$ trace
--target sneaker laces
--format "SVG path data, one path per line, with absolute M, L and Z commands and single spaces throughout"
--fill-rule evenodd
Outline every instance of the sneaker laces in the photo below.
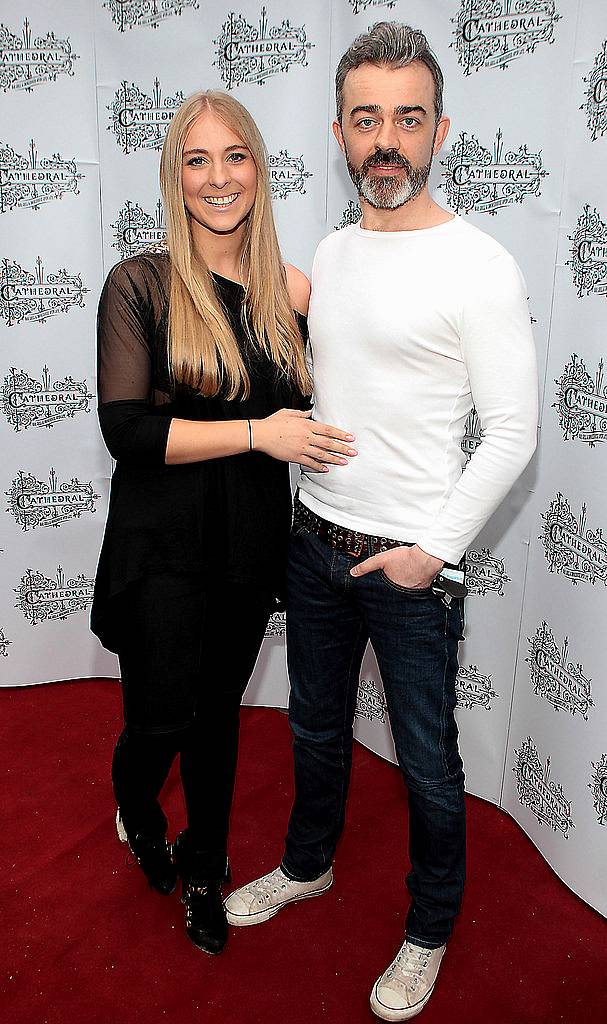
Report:
M 269 874 L 251 883 L 245 887 L 257 903 L 262 904 L 281 891 L 288 889 L 291 880 L 284 875 L 278 867 Z
M 433 953 L 433 949 L 414 949 L 410 943 L 405 942 L 395 959 L 386 972 L 386 980 L 390 980 L 405 988 L 415 989 L 419 981 L 423 976 L 428 967 L 430 958 Z

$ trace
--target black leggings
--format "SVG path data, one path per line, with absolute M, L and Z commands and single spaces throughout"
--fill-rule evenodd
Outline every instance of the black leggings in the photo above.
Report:
M 128 835 L 163 836 L 168 823 L 157 799 L 176 755 L 180 753 L 180 771 L 187 811 L 188 839 L 198 852 L 200 870 L 212 878 L 225 867 L 229 818 L 237 760 L 240 703 L 258 655 L 271 607 L 269 598 L 244 585 L 227 585 L 211 593 L 204 591 L 198 574 L 154 574 L 135 583 L 122 597 L 123 636 L 118 653 L 122 679 L 125 726 L 114 751 L 112 774 L 115 797 Z

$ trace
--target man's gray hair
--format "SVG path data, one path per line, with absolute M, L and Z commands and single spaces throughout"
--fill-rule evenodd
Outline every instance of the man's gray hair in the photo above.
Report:
M 357 37 L 342 57 L 336 70 L 336 95 L 337 119 L 341 124 L 343 108 L 343 87 L 348 72 L 366 64 L 396 68 L 405 67 L 415 61 L 423 62 L 429 69 L 434 79 L 434 102 L 436 121 L 442 116 L 443 106 L 443 75 L 435 56 L 422 32 L 400 23 L 392 22 L 378 22 L 367 32 Z

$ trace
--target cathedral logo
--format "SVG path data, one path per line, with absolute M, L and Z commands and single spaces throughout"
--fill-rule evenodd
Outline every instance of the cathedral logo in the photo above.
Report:
M 459 62 L 466 76 L 484 67 L 506 69 L 511 62 L 527 53 L 532 53 L 539 44 L 554 42 L 554 26 L 561 16 L 556 12 L 555 0 L 462 0 L 459 12 L 451 21 L 455 26 L 455 45 Z
M 598 762 L 591 762 L 594 771 L 592 775 L 589 787 L 592 793 L 595 811 L 597 815 L 598 823 L 603 826 L 607 826 L 607 753 L 605 753 Z
M 62 198 L 65 193 L 79 194 L 78 182 L 84 175 L 78 172 L 75 160 L 63 160 L 57 152 L 51 157 L 39 158 L 35 144 L 32 139 L 27 156 L 21 156 L 7 144 L 0 143 L 0 214 L 15 208 L 23 208 L 36 210 L 49 201 Z
M 517 759 L 513 769 L 517 779 L 518 796 L 522 805 L 530 810 L 540 823 L 548 826 L 554 830 L 562 832 L 564 838 L 568 838 L 569 829 L 576 827 L 571 817 L 571 802 L 565 799 L 561 785 L 557 785 L 550 777 L 550 757 L 546 758 L 545 766 L 541 764 L 537 748 L 532 738 L 528 737 L 515 752 Z
M 45 620 L 60 619 L 64 620 L 70 615 L 87 608 L 92 603 L 93 597 L 94 579 L 86 577 L 82 574 L 66 580 L 63 569 L 60 565 L 57 570 L 55 579 L 48 578 L 41 572 L 28 569 L 15 592 L 17 596 L 17 605 L 33 626 Z
M 132 256 L 150 245 L 156 246 L 165 244 L 166 230 L 162 202 L 159 198 L 153 215 L 145 212 L 139 204 L 134 204 L 127 200 L 124 207 L 120 210 L 117 220 L 110 225 L 114 232 L 112 246 L 118 250 L 122 259 Z
M 475 408 L 473 408 L 467 418 L 464 429 L 464 434 L 461 443 L 461 448 L 466 456 L 466 463 L 472 456 L 481 443 L 483 436 L 483 431 L 481 427 L 479 418 Z
M 385 697 L 383 693 L 372 679 L 369 680 L 361 679 L 359 683 L 355 713 L 355 717 L 371 721 L 376 721 L 381 723 L 385 723 L 387 714 L 387 709 Z
M 7 511 L 11 513 L 24 532 L 37 527 L 57 527 L 71 518 L 79 518 L 84 513 L 95 513 L 96 509 L 95 502 L 101 497 L 95 493 L 91 482 L 83 483 L 75 478 L 60 484 L 54 469 L 50 469 L 48 482 L 38 480 L 31 474 L 21 471 L 12 482 L 11 490 L 6 492 L 9 499 L 9 505 Z
M 470 549 L 466 554 L 466 584 L 469 595 L 484 596 L 489 593 L 493 593 L 503 597 L 505 593 L 505 585 L 512 580 L 505 572 L 504 561 L 494 556 L 487 547 L 480 549 Z
M 16 262 L 3 259 L 0 280 L 0 319 L 5 319 L 8 328 L 24 321 L 44 323 L 49 318 L 58 314 L 67 312 L 74 306 L 85 307 L 83 296 L 90 290 L 83 286 L 80 275 L 68 274 L 67 270 L 61 269 L 54 273 L 46 274 L 41 258 L 37 257 L 35 272 L 24 270 Z
M 565 441 L 575 439 L 586 443 L 593 448 L 597 443 L 607 441 L 607 386 L 604 382 L 604 364 L 601 358 L 594 379 L 587 371 L 584 361 L 574 353 L 559 379 L 554 382 L 559 386 L 556 393 L 557 401 L 552 407 L 558 410 L 559 422 Z
M 103 6 L 111 12 L 113 22 L 121 33 L 136 26 L 149 26 L 156 28 L 163 21 L 175 15 L 181 15 L 186 8 L 198 9 L 200 0 L 105 0 Z
M 568 660 L 568 639 L 565 638 L 562 648 L 558 649 L 552 630 L 544 620 L 538 628 L 533 638 L 529 638 L 529 654 L 526 660 L 530 668 L 530 675 L 535 694 L 546 700 L 557 710 L 565 710 L 572 715 L 579 714 L 587 721 L 589 709 L 594 705 L 591 695 L 591 680 L 584 674 L 582 665 Z
M 516 203 L 522 203 L 528 196 L 540 196 L 542 180 L 549 172 L 543 169 L 541 152 L 530 153 L 524 144 L 516 150 L 504 151 L 501 130 L 497 130 L 492 153 L 482 146 L 475 136 L 462 132 L 446 157 L 441 163 L 445 169 L 442 176 L 444 180 L 439 186 L 446 194 L 450 205 L 454 212 L 467 214 L 471 212 L 495 214 L 499 210 Z
M 25 18 L 21 36 L 11 33 L 7 27 L 0 24 L 0 87 L 5 91 L 10 89 L 32 91 L 35 86 L 56 80 L 58 75 L 63 74 L 73 76 L 73 62 L 79 58 L 72 50 L 69 40 L 56 38 L 53 32 L 32 39 L 30 22 Z
M 607 295 L 607 226 L 601 219 L 596 209 L 591 212 L 590 206 L 586 204 L 578 221 L 574 233 L 568 236 L 572 244 L 570 249 L 571 259 L 565 264 L 571 267 L 574 284 L 580 297 L 594 293 L 600 295 Z
M 12 641 L 7 638 L 2 628 L 0 626 L 0 656 L 7 657 L 9 653 L 8 648 Z
M 281 150 L 278 155 L 269 155 L 269 170 L 271 190 L 273 199 L 284 199 L 293 193 L 306 194 L 305 184 L 306 179 L 313 175 L 304 168 L 303 157 L 291 157 L 285 150 Z
M 177 109 L 186 98 L 180 90 L 173 96 L 162 98 L 162 92 L 159 80 L 155 78 L 152 96 L 147 95 L 134 84 L 129 85 L 125 80 L 116 92 L 113 103 L 107 106 L 111 116 L 111 122 L 107 129 L 113 131 L 119 145 L 125 154 L 141 149 L 161 150 L 169 124 Z
M 544 532 L 540 538 L 543 542 L 550 572 L 557 572 L 568 578 L 576 585 L 580 580 L 594 584 L 598 582 L 607 583 L 607 544 L 600 528 L 593 530 L 586 526 L 586 504 L 582 505 L 579 519 L 574 516 L 566 498 L 559 492 L 542 518 L 544 522 Z
M 4 378 L 0 392 L 0 408 L 15 431 L 18 432 L 31 426 L 50 428 L 61 420 L 74 417 L 77 412 L 90 412 L 90 406 L 93 396 L 89 390 L 85 381 L 76 381 L 70 376 L 60 379 L 53 379 L 47 366 L 45 366 L 40 380 L 27 374 L 22 370 L 11 368 L 10 373 Z
M 589 75 L 584 77 L 583 81 L 587 85 L 586 102 L 579 109 L 585 109 L 587 117 L 587 124 L 591 134 L 592 142 L 596 140 L 607 132 L 607 39 L 597 54 L 593 68 Z
M 468 667 L 460 666 L 456 678 L 455 686 L 457 698 L 457 706 L 470 710 L 477 706 L 487 710 L 491 710 L 493 700 L 500 697 L 492 687 L 491 675 L 482 674 L 474 664 Z
M 340 230 L 351 225 L 358 223 L 362 217 L 362 212 L 358 202 L 350 200 L 342 215 L 340 222 L 336 225 L 334 225 L 334 230 Z
M 280 639 L 284 638 L 286 630 L 286 621 L 284 612 L 275 612 L 271 614 L 265 632 L 265 638 L 270 639 Z
M 354 16 L 371 8 L 381 7 L 389 9 L 393 9 L 396 5 L 396 0 L 350 0 Z
M 263 85 L 268 78 L 280 72 L 286 72 L 294 65 L 307 66 L 308 53 L 314 44 L 307 42 L 305 27 L 293 27 L 287 19 L 279 25 L 269 25 L 266 8 L 262 7 L 260 19 L 257 26 L 247 22 L 244 17 L 231 12 L 223 25 L 221 35 L 213 41 L 217 47 L 217 59 L 213 65 L 219 68 L 222 80 L 228 90 L 247 82 Z

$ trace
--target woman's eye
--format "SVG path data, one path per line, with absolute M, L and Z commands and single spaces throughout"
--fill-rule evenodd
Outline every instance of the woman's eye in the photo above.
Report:
M 200 156 L 195 156 L 190 158 L 187 162 L 187 166 L 201 166 L 203 162 L 203 158 Z
M 228 159 L 234 162 L 240 162 L 245 161 L 247 157 L 245 153 L 234 152 L 229 155 Z

